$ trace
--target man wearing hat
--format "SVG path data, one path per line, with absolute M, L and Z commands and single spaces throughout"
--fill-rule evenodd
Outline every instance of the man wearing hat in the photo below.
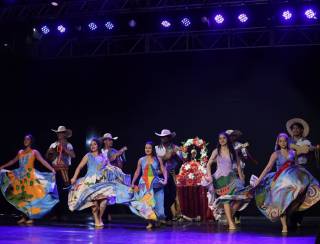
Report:
M 69 174 L 69 166 L 70 168 L 72 158 L 75 158 L 75 155 L 72 144 L 66 140 L 72 136 L 72 131 L 64 126 L 59 126 L 56 130 L 52 129 L 52 131 L 56 133 L 58 139 L 53 143 L 51 144 L 46 154 L 47 159 L 51 162 L 53 167 L 57 171 L 56 179 L 59 195 L 61 200 L 57 207 L 55 211 L 56 215 L 61 215 L 67 209 L 63 206 L 67 203 L 67 193 L 62 188 L 69 186 L 70 182 L 68 172 Z
M 173 144 L 173 139 L 176 135 L 176 133 L 171 131 L 167 129 L 163 129 L 160 133 L 154 133 L 159 137 L 161 141 L 160 145 L 156 146 L 156 152 L 158 157 L 161 157 L 168 173 L 168 183 L 164 187 L 164 202 L 165 214 L 168 222 L 178 218 L 181 214 L 179 203 L 176 192 L 176 174 L 179 169 L 179 165 L 181 164 L 183 159 L 181 150 L 177 145 Z
M 122 169 L 123 168 L 123 164 L 125 161 L 125 156 L 124 154 L 127 149 L 127 147 L 123 147 L 122 149 L 118 150 L 117 150 L 111 147 L 113 147 L 113 141 L 118 139 L 118 137 L 113 137 L 111 133 L 105 133 L 101 139 L 102 143 L 103 141 L 103 146 L 102 153 L 105 157 L 109 159 L 110 163 L 114 166 L 116 166 Z
M 290 136 L 290 140 L 289 143 L 290 145 L 303 146 L 307 146 L 308 149 L 306 153 L 298 155 L 297 154 L 297 158 L 296 163 L 300 165 L 306 165 L 308 161 L 307 155 L 312 149 L 311 142 L 307 139 L 305 138 L 309 135 L 310 128 L 307 122 L 304 120 L 300 118 L 294 118 L 289 120 L 286 124 L 286 128 Z
M 302 147 L 306 147 L 307 149 L 304 153 L 297 155 L 296 156 L 296 164 L 298 164 L 305 167 L 308 161 L 308 156 L 309 152 L 313 150 L 311 143 L 306 137 L 309 135 L 310 128 L 307 122 L 304 120 L 300 118 L 294 118 L 289 120 L 286 124 L 286 128 L 290 136 L 289 143 L 290 148 L 294 148 L 294 146 Z M 301 226 L 304 214 L 304 212 L 295 212 L 291 217 L 291 223 L 294 227 L 298 227 Z

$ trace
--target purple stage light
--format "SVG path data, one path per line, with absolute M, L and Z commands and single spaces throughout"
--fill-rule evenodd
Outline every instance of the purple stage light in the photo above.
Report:
M 91 31 L 95 31 L 98 27 L 94 22 L 92 22 L 88 24 L 88 26 Z
M 105 23 L 105 27 L 109 30 L 112 30 L 114 28 L 114 24 L 110 21 L 108 21 Z
M 66 29 L 63 25 L 59 25 L 57 28 L 57 30 L 61 33 L 65 33 Z
M 245 13 L 241 13 L 238 17 L 239 21 L 242 23 L 243 23 L 247 22 L 248 18 L 248 17 Z
M 284 12 L 283 10 L 282 16 L 284 19 L 285 20 L 290 20 L 292 18 L 292 14 L 290 10 L 285 10 Z
M 217 24 L 222 24 L 224 22 L 224 18 L 221 14 L 217 14 L 214 18 L 214 20 L 215 20 Z
M 309 8 L 311 9 L 307 9 L 305 12 L 305 16 L 309 19 L 316 19 L 316 13 L 313 9 Z
M 181 24 L 185 27 L 189 27 L 191 24 L 191 22 L 189 18 L 184 18 L 181 20 Z
M 168 28 L 172 25 L 171 24 L 168 20 L 163 20 L 161 23 L 162 26 L 166 28 Z
M 46 35 L 47 34 L 51 31 L 50 30 L 46 25 L 44 26 L 42 26 L 41 29 L 42 33 Z

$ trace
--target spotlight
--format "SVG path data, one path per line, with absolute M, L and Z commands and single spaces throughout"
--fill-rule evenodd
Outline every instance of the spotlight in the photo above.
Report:
M 161 24 L 164 28 L 168 28 L 172 25 L 171 24 L 168 20 L 163 20 L 161 23 Z
M 114 24 L 112 22 L 108 21 L 105 23 L 105 27 L 109 30 L 112 30 L 114 28 Z
M 97 26 L 94 22 L 92 22 L 88 24 L 88 26 L 91 31 L 95 31 L 98 27 Z
M 222 24 L 224 22 L 224 18 L 221 14 L 217 14 L 214 18 L 214 20 L 215 20 L 217 24 Z
M 284 12 L 283 10 L 282 16 L 284 19 L 285 20 L 290 20 L 292 18 L 292 14 L 290 10 L 285 10 Z
M 238 17 L 238 20 L 242 23 L 243 23 L 247 22 L 248 18 L 248 17 L 245 13 L 241 13 Z
M 44 26 L 42 26 L 41 29 L 42 33 L 46 35 L 47 34 L 51 31 L 50 30 L 46 25 Z
M 137 24 L 135 20 L 133 19 L 128 22 L 129 27 L 133 28 L 136 27 L 136 23 Z
M 311 19 L 316 19 L 316 13 L 313 9 L 309 8 L 311 9 L 307 9 L 304 14 L 305 14 L 306 18 Z
M 51 5 L 55 7 L 59 5 L 58 2 L 53 1 L 52 0 Z
M 185 27 L 189 27 L 191 24 L 191 22 L 189 18 L 184 18 L 181 20 L 181 24 Z
M 63 25 L 59 25 L 57 28 L 57 30 L 61 33 L 65 33 L 66 29 Z

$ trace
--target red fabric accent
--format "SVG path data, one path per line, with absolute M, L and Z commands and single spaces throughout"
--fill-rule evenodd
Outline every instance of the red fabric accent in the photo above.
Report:
M 282 165 L 278 171 L 276 173 L 273 179 L 273 182 L 275 182 L 282 172 L 292 165 L 293 163 L 293 161 L 288 161 L 283 165 Z
M 177 193 L 179 200 L 181 210 L 182 214 L 187 216 L 191 218 L 196 218 L 194 217 L 201 216 L 201 221 L 208 221 L 209 219 L 213 219 L 212 211 L 208 208 L 207 189 L 206 187 L 200 186 L 178 186 L 177 189 Z

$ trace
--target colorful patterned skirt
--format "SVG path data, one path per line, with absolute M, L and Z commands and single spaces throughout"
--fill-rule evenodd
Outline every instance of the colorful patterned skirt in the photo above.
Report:
M 146 219 L 156 219 L 156 215 L 153 209 L 154 206 L 151 200 L 151 196 L 147 194 L 141 196 L 135 192 L 130 186 L 130 175 L 123 174 L 122 170 L 117 167 L 109 165 L 98 175 L 86 176 L 77 180 L 69 192 L 68 201 L 69 208 L 71 211 L 84 209 L 94 205 L 94 201 L 101 200 L 106 200 L 108 205 L 116 204 L 120 204 L 128 206 L 134 214 L 135 214 Z
M 295 211 L 302 211 L 309 208 L 320 200 L 320 191 L 319 182 L 303 167 L 298 165 L 294 165 L 287 161 L 276 173 L 270 173 L 266 175 L 259 185 L 255 189 L 255 200 L 258 208 L 266 217 L 272 221 L 278 220 L 280 216 L 291 213 Z
M 252 196 L 248 188 L 245 188 L 241 180 L 237 177 L 236 173 L 232 171 L 226 176 L 222 176 L 216 179 L 214 179 L 208 194 L 209 204 L 208 203 L 209 208 L 213 211 L 214 219 L 219 220 L 224 213 L 224 209 L 223 204 L 229 203 L 232 209 L 237 202 L 237 211 L 241 211 L 247 207 L 249 203 L 252 198 Z
M 59 202 L 59 198 L 57 189 L 55 181 L 55 175 L 51 173 L 43 173 L 31 168 L 27 170 L 23 168 L 19 168 L 11 171 L 4 170 L 0 172 L 0 180 L 1 190 L 6 200 L 20 211 L 24 213 L 28 218 L 33 219 L 38 219 L 42 217 L 46 214 Z

